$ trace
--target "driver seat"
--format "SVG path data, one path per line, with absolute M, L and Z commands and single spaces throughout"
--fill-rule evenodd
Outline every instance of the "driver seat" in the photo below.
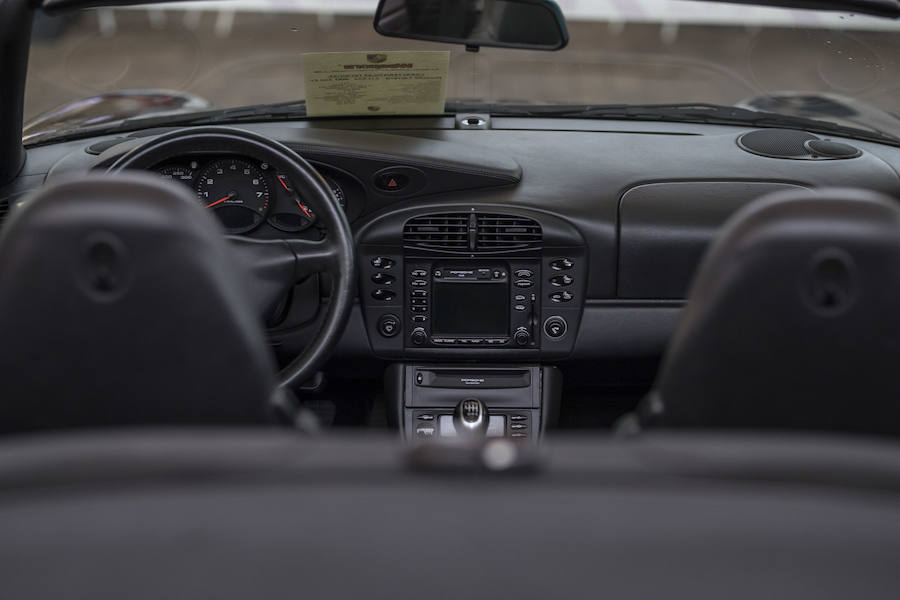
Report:
M 807 190 L 778 193 L 756 201 L 731 218 L 705 256 L 692 285 L 690 297 L 668 348 L 654 387 L 638 408 L 637 424 L 633 417 L 622 424 L 625 429 L 652 427 L 822 431 L 900 436 L 900 245 L 900 211 L 892 198 L 862 190 Z
M 175 424 L 228 424 L 263 423 L 268 419 L 267 408 L 279 397 L 274 360 L 265 341 L 261 320 L 243 287 L 242 274 L 219 227 L 187 189 L 144 172 L 113 175 L 93 174 L 46 185 L 11 214 L 0 233 L 0 433 L 88 427 Z

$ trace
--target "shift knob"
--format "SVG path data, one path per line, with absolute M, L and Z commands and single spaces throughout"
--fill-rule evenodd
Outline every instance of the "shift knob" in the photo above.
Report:
M 489 416 L 487 408 L 483 402 L 475 398 L 466 398 L 459 402 L 454 410 L 453 419 L 453 424 L 458 435 L 462 437 L 484 437 L 487 431 L 489 422 Z

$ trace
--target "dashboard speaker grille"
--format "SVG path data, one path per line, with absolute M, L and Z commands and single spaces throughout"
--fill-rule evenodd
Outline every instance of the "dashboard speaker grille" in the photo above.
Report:
M 468 228 L 469 216 L 464 213 L 445 213 L 426 215 L 412 218 L 405 223 L 403 234 L 403 241 L 404 245 L 430 249 L 469 250 Z
M 542 230 L 540 224 L 533 219 L 516 215 L 492 213 L 460 212 L 456 213 L 441 213 L 417 216 L 410 219 L 405 223 L 403 233 L 403 246 L 432 250 L 439 250 L 472 253 L 485 253 L 539 249 L 542 242 Z
M 814 135 L 803 131 L 780 129 L 765 129 L 750 132 L 741 136 L 738 141 L 739 145 L 745 150 L 752 153 L 774 158 L 804 158 L 810 155 L 805 145 L 808 141 L 821 139 Z
M 531 248 L 540 246 L 542 239 L 542 233 L 540 225 L 534 220 L 526 217 L 498 214 L 477 214 L 477 226 L 476 247 L 481 250 L 507 250 Z

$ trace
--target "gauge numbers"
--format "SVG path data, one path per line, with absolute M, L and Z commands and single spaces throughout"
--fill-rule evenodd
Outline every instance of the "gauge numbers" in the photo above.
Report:
M 205 207 L 214 210 L 216 214 L 229 233 L 245 233 L 257 227 L 265 218 L 269 208 L 270 192 L 265 176 L 260 169 L 246 161 L 238 159 L 225 159 L 210 163 L 200 172 L 196 185 L 197 196 Z

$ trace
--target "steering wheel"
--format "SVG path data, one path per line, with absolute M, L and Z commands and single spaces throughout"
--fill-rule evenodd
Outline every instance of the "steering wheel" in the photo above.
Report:
M 306 349 L 280 371 L 279 380 L 281 388 L 294 388 L 311 378 L 329 357 L 345 328 L 354 301 L 355 250 L 351 230 L 345 215 L 329 186 L 313 167 L 298 154 L 283 144 L 244 130 L 222 127 L 204 127 L 164 134 L 132 149 L 120 157 L 108 169 L 111 173 L 129 169 L 148 169 L 173 156 L 190 153 L 223 153 L 250 156 L 268 163 L 288 178 L 299 195 L 313 205 L 327 232 L 323 240 L 312 241 L 300 239 L 258 240 L 234 236 L 229 239 L 239 258 L 247 266 L 250 277 L 248 292 L 260 311 L 261 317 L 275 306 L 296 283 L 315 273 L 330 273 L 332 285 L 330 302 L 320 325 Z

